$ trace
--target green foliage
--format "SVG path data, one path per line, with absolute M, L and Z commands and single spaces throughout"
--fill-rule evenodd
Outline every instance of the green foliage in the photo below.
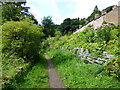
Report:
M 106 44 L 110 39 L 111 35 L 110 32 L 111 28 L 107 26 L 103 28 L 99 28 L 96 33 L 97 35 L 98 41 L 100 42 L 104 42 L 105 40 Z
M 71 31 L 71 19 L 70 18 L 66 18 L 63 22 L 62 24 L 61 22 L 60 29 L 61 33 L 62 31 L 62 35 L 68 34 L 69 31 Z
M 97 14 L 101 15 L 101 11 L 98 9 L 97 5 L 96 5 L 92 13 L 91 14 L 86 20 L 89 22 L 93 20 L 94 20 L 95 14 Z
M 116 55 L 120 55 L 120 46 L 119 39 L 115 40 L 114 38 L 114 40 L 110 40 L 108 43 L 106 50 L 110 53 Z
M 2 5 L 0 5 L 1 8 L 2 6 L 2 21 L 3 23 L 7 21 L 19 21 L 25 19 L 26 17 L 34 21 L 34 24 L 38 24 L 38 22 L 32 14 L 28 12 L 29 7 L 25 7 L 25 2 L 16 2 L 18 3 L 12 2 L 5 2 L 7 3 L 2 3 Z M 24 3 L 24 7 L 23 5 Z
M 58 49 L 59 50 L 51 51 L 52 55 L 51 54 L 51 59 L 53 59 L 56 64 L 65 63 L 63 62 L 70 61 L 70 63 L 72 59 L 74 59 L 78 60 L 78 58 L 76 58 L 76 56 L 71 53 L 64 51 L 62 51 Z
M 105 9 L 107 13 L 111 11 L 113 7 L 114 6 L 110 6 Z
M 98 57 L 99 55 L 99 58 L 102 54 L 102 51 L 96 50 L 93 52 L 92 50 L 91 55 L 91 56 Z
M 119 41 L 120 35 L 119 35 L 120 33 L 119 29 L 115 29 L 111 30 L 110 34 L 111 32 L 111 38 L 110 36 L 111 39 L 108 43 L 106 50 L 112 54 L 119 55 L 120 53 L 120 45 Z
M 57 30 L 56 29 L 55 36 L 59 37 L 62 36 L 61 32 Z
M 103 26 L 103 24 L 107 24 L 108 23 L 104 21 L 102 24 Z
M 2 5 L 2 18 L 3 22 L 13 20 L 18 21 L 19 20 L 21 16 L 20 15 L 21 10 L 22 12 L 22 8 L 20 7 L 15 7 L 16 5 L 12 3 L 6 3 Z
M 42 40 L 43 35 L 42 31 L 42 27 L 41 26 L 33 25 L 31 21 L 27 20 L 24 21 L 20 21 L 16 22 L 12 21 L 4 23 L 4 25 L 2 27 L 3 32 L 2 30 L 3 46 L 3 53 L 11 52 L 8 54 L 13 55 L 24 58 L 26 60 L 37 60 L 39 57 L 38 53 L 40 48 L 39 49 L 40 43 Z
M 86 25 L 86 19 L 84 18 L 79 21 L 81 23 L 79 24 L 83 26 Z
M 83 59 L 83 61 L 86 65 L 87 64 L 90 62 L 86 59 Z
M 99 28 L 98 30 L 94 30 L 89 27 L 88 27 L 83 31 L 79 33 L 75 34 L 73 34 L 70 36 L 66 35 L 58 38 L 59 37 L 56 37 L 49 39 L 48 43 L 51 47 L 51 45 L 55 47 L 54 48 L 66 47 L 64 48 L 69 49 L 71 50 L 75 47 L 82 47 L 90 50 L 90 51 L 94 49 L 99 52 L 97 54 L 97 52 L 95 53 L 93 52 L 94 55 L 98 55 L 104 51 L 106 50 L 107 51 L 111 54 L 119 54 L 119 29 L 112 28 L 111 25 L 109 26 L 107 26 Z
M 120 79 L 120 59 L 118 58 L 112 58 L 114 59 L 106 63 L 106 70 L 108 74 L 119 79 Z
M 88 30 L 86 34 L 85 35 L 85 40 L 90 43 L 93 42 L 94 42 L 94 40 L 95 32 L 92 30 Z
M 108 53 L 119 57 L 120 53 L 120 50 L 119 35 L 120 37 L 119 32 L 119 26 L 117 27 L 113 27 L 113 25 L 104 26 L 103 24 L 103 27 L 99 28 L 98 30 L 94 30 L 89 27 L 85 29 L 85 30 L 81 32 L 76 34 L 72 34 L 71 36 L 66 36 L 68 35 L 63 36 L 58 39 L 55 37 L 49 40 L 48 44 L 51 46 L 52 44 L 54 47 L 54 49 L 63 48 L 65 50 L 70 50 L 74 53 L 77 52 L 72 50 L 76 47 L 82 47 L 89 50 L 91 55 L 91 57 L 102 57 L 103 59 L 103 51 L 107 51 Z M 118 78 L 119 76 L 119 66 L 115 66 L 119 63 L 116 63 L 117 58 L 116 58 L 114 63 L 113 63 L 111 58 L 110 63 L 111 64 L 107 64 L 105 69 L 111 76 L 116 77 Z M 55 63 L 56 61 L 57 63 L 57 59 L 60 63 L 59 59 L 63 62 L 64 62 L 68 59 L 64 60 L 64 56 L 63 55 L 63 60 L 61 55 L 60 53 L 63 51 L 59 51 L 58 49 L 59 53 L 59 54 L 56 55 L 53 53 L 54 52 L 58 53 L 58 52 L 54 50 L 55 51 L 52 52 L 56 57 L 52 58 L 55 60 L 56 59 Z M 84 63 L 89 63 L 85 61 L 87 60 L 85 59 L 81 61 L 84 61 Z M 101 71 L 102 69 L 101 70 L 100 68 L 101 73 L 105 73 L 105 71 L 103 72 Z M 110 70 L 106 69 L 110 67 L 111 68 Z M 59 56 L 59 58 L 57 58 L 57 55 Z M 106 76 L 105 76 L 106 78 L 108 77 Z M 70 62 L 72 62 L 71 60 Z M 99 70 L 98 71 L 99 73 Z M 96 72 L 97 74 L 97 71 Z M 111 72 L 108 72 L 109 71 Z
M 62 35 L 69 34 L 69 35 L 73 33 L 75 31 L 77 31 L 75 30 L 79 28 L 80 21 L 79 23 L 79 18 L 74 19 L 66 18 L 63 22 L 63 24 L 62 22 L 59 28 L 62 34 Z
M 51 16 L 46 16 L 48 17 L 44 17 L 42 21 L 42 26 L 44 27 L 43 32 L 47 38 L 49 36 L 54 36 L 56 27 L 54 26 L 57 26 L 53 23 L 52 18 Z
M 96 76 L 99 74 L 106 75 L 108 74 L 105 72 L 105 66 L 103 65 L 100 66 L 94 69 L 95 70 L 91 73 Z
M 2 73 L 3 79 L 2 84 L 3 82 L 3 86 L 7 87 L 8 85 L 12 85 L 11 84 L 10 80 L 14 78 L 17 75 L 19 75 L 18 67 L 22 67 L 22 68 L 26 67 L 26 64 L 30 64 L 25 62 L 31 61 L 30 62 L 34 61 L 34 62 L 39 60 L 39 54 L 41 43 L 43 40 L 43 38 L 42 38 L 44 34 L 42 33 L 42 29 L 44 29 L 40 26 L 34 25 L 33 22 L 28 19 L 26 19 L 22 21 L 13 21 L 5 22 L 2 26 L 2 64 L 3 71 Z M 26 70 L 25 68 L 24 70 Z M 18 76 L 17 78 L 19 78 Z
M 67 88 L 120 88 L 120 85 L 119 81 L 116 80 L 111 77 L 107 76 L 106 72 L 105 74 L 104 66 L 93 64 L 82 64 L 80 59 L 76 57 L 73 55 L 71 55 L 71 53 L 61 50 L 55 49 L 57 50 L 51 50 L 48 52 L 51 57 L 51 58 L 54 63 L 63 82 Z M 74 56 L 74 58 L 72 57 Z
M 13 78 L 12 76 L 12 79 L 11 79 L 9 84 L 4 86 L 4 88 L 8 89 L 9 88 L 46 88 L 50 87 L 48 85 L 48 74 L 46 68 L 46 61 L 44 56 L 42 55 L 40 56 L 42 57 L 41 60 L 36 63 L 31 63 L 26 67 L 24 68 L 24 72 L 16 74 Z
M 119 37 L 120 39 L 120 30 L 118 29 L 114 29 L 110 31 L 111 37 L 111 39 L 116 39 L 116 41 Z

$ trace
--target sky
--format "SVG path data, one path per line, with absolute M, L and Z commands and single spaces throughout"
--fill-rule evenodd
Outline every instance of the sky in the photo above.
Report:
M 44 16 L 52 16 L 52 19 L 55 24 L 59 24 L 63 22 L 64 19 L 69 18 L 79 18 L 77 17 L 82 18 L 87 18 L 93 11 L 95 6 L 97 5 L 99 10 L 102 10 L 109 6 L 114 5 L 118 5 L 118 3 L 120 0 L 27 0 L 27 2 L 26 6 L 30 7 L 30 10 L 29 11 L 34 15 L 37 20 L 38 20 L 39 24 L 41 24 L 41 22 Z

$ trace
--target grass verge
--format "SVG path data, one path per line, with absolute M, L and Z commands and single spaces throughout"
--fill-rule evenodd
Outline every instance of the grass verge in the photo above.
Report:
M 30 68 L 26 68 L 24 71 L 24 72 L 21 73 L 16 75 L 11 81 L 11 84 L 7 86 L 9 87 L 6 88 L 48 88 L 49 87 L 48 84 L 48 73 L 46 67 L 46 61 L 44 57 L 42 56 L 44 55 L 41 55 L 42 57 L 40 61 L 36 63 L 32 63 L 29 67 Z
M 72 53 L 61 50 L 57 50 L 58 49 L 54 50 L 50 50 L 48 53 L 50 56 L 55 65 L 62 80 L 68 89 L 69 88 L 120 88 L 120 81 L 117 80 L 112 77 L 108 76 L 105 71 L 104 69 L 104 65 L 90 64 L 81 64 L 82 61 L 79 58 L 72 54 Z

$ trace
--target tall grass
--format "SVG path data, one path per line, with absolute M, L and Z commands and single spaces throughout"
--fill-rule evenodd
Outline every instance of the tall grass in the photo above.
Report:
M 46 61 L 44 57 L 42 56 L 41 60 L 35 63 L 31 63 L 29 67 L 24 70 L 25 71 L 21 73 L 16 75 L 11 81 L 11 84 L 6 87 L 7 89 L 10 88 L 48 88 L 49 87 L 48 84 L 48 75 L 46 67 Z
M 60 74 L 60 76 L 67 88 L 120 88 L 120 82 L 115 79 L 114 80 L 111 76 L 110 78 L 105 71 L 104 67 L 103 65 L 89 64 L 82 64 L 80 59 L 74 55 L 72 55 L 72 53 L 61 50 L 55 49 L 57 50 L 50 50 L 48 53 L 53 61 L 59 74 Z

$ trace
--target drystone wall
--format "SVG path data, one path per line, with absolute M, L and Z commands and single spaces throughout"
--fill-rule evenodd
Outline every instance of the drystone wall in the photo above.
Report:
M 112 57 L 114 57 L 114 55 L 108 54 L 108 53 L 104 51 L 103 53 L 103 57 L 102 58 L 100 57 L 95 57 L 91 56 L 90 51 L 87 49 L 85 49 L 81 47 L 76 47 L 72 49 L 74 50 L 69 50 L 66 49 L 68 48 L 60 47 L 60 49 L 65 50 L 67 50 L 69 52 L 70 52 L 78 56 L 79 58 L 80 56 L 80 60 L 86 60 L 87 62 L 88 63 L 93 64 L 91 63 L 98 64 L 103 64 L 108 61 L 111 60 Z M 96 52 L 96 50 L 91 51 L 94 52 Z M 85 64 L 84 62 L 83 64 Z
M 90 51 L 87 49 L 85 49 L 81 47 L 78 47 L 73 49 L 76 50 L 76 54 L 80 57 L 81 60 L 85 59 L 89 62 L 87 63 L 91 63 L 101 64 L 106 63 L 104 62 L 108 61 L 115 55 L 111 55 L 104 51 L 103 53 L 103 57 L 102 58 L 100 57 L 95 57 L 91 56 Z M 96 52 L 96 50 L 91 51 L 94 52 Z

